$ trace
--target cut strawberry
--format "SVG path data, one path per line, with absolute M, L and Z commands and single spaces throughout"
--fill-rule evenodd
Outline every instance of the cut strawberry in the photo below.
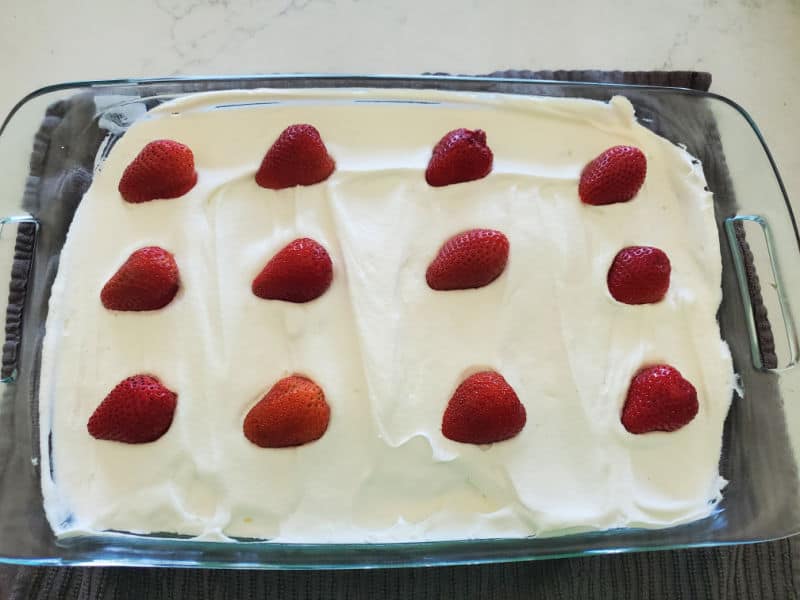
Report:
M 101 302 L 108 310 L 129 311 L 144 311 L 160 309 L 171 302 L 179 289 L 179 273 L 177 265 L 172 254 L 157 245 L 136 250 L 109 280 L 101 291 Z
M 656 431 L 671 432 L 679 429 L 691 422 L 698 413 L 699 407 L 696 390 L 690 382 L 683 378 L 678 370 L 668 365 L 655 365 L 641 370 L 634 376 L 629 387 L 621 418 L 621 422 L 627 431 L 634 434 L 641 434 Z
M 157 199 L 170 199 L 182 196 L 195 186 L 197 179 L 193 154 L 190 148 L 174 140 L 160 139 L 147 144 L 125 170 L 119 184 L 118 189 L 125 201 L 132 203 L 139 203 Z
M 273 257 L 256 277 L 252 284 L 252 290 L 255 295 L 263 299 L 282 300 L 297 303 L 309 302 L 321 296 L 329 287 L 332 281 L 332 262 L 325 248 L 311 238 L 300 238 L 287 245 Z
M 133 444 L 153 442 L 158 439 L 168 431 L 172 423 L 177 401 L 177 395 L 165 387 L 154 377 L 147 375 L 135 375 L 120 382 L 106 397 L 93 413 L 87 424 L 88 431 L 94 438 Z
M 473 229 L 453 236 L 445 243 L 427 269 L 426 276 L 427 283 L 432 289 L 441 291 L 466 289 L 483 287 L 497 279 L 505 269 L 509 254 L 509 241 L 503 233 L 489 229 Z
M 668 290 L 670 282 L 671 266 L 667 256 L 661 249 L 645 246 L 632 246 L 622 249 L 615 257 L 607 275 L 607 285 L 610 293 L 619 302 L 634 305 L 660 302 Z
M 460 128 L 447 133 L 435 146 L 426 171 L 426 180 L 430 186 L 438 187 L 480 179 L 487 176 L 492 171 L 493 154 L 486 141 L 486 133 L 481 130 L 471 130 Z
M 526 422 L 526 411 L 513 389 L 498 372 L 486 371 L 471 375 L 460 384 L 451 398 L 443 416 L 442 427 L 443 435 L 453 441 L 475 444 L 486 444 L 502 441 L 516 436 L 523 428 Z
M 593 160 L 584 168 L 580 178 L 579 189 L 580 198 L 584 203 L 594 205 L 604 205 L 629 201 L 637 194 L 645 179 L 647 168 L 646 158 L 640 149 L 630 146 L 615 146 L 605 151 Z
M 259 186 L 276 190 L 296 186 L 309 186 L 326 180 L 335 170 L 335 161 L 329 154 L 317 129 L 309 124 L 296 124 L 288 127 L 283 131 L 267 152 L 256 174 L 255 180 Z
M 320 439 L 327 429 L 330 417 L 330 408 L 327 403 L 322 389 L 310 379 L 295 375 L 279 380 L 269 391 L 248 413 L 244 421 L 243 428 L 245 437 L 255 445 L 266 448 L 277 448 L 298 446 Z

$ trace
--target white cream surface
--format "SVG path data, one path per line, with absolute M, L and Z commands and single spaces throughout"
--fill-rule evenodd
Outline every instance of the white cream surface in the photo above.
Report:
M 280 91 L 257 90 L 193 95 L 158 107 L 132 126 L 102 163 L 73 220 L 51 296 L 41 372 L 42 485 L 48 518 L 58 536 L 113 530 L 137 533 L 171 532 L 224 541 L 236 536 L 291 542 L 358 542 L 513 537 L 621 527 L 665 527 L 709 516 L 725 484 L 718 471 L 723 425 L 735 387 L 732 362 L 715 317 L 721 298 L 721 258 L 711 196 L 700 167 L 688 153 L 636 123 L 631 104 L 621 96 L 609 102 L 424 91 L 336 90 Z M 294 373 L 309 376 L 323 388 L 331 408 L 330 428 L 320 440 L 295 449 L 261 449 L 242 434 L 243 417 L 278 379 Z M 527 424 L 516 438 L 485 447 L 453 442 L 441 436 L 441 414 L 462 378 L 482 369 L 497 369 L 514 388 L 527 411 Z M 96 440 L 87 433 L 86 420 L 118 381 L 136 373 L 152 373 L 179 396 L 172 429 L 154 443 L 135 445 Z M 697 388 L 700 410 L 693 422 L 674 433 L 627 434 L 619 419 L 630 379 L 641 366 L 660 362 L 674 365 Z M 510 239 L 510 262 L 498 280 L 481 289 L 438 293 L 426 287 L 425 270 L 446 238 L 470 228 L 498 228 Z M 99 297 L 102 286 L 134 249 L 158 244 L 175 254 L 183 287 L 172 303 L 158 312 L 121 313 L 104 310 Z M 326 246 L 335 267 L 332 287 L 320 298 L 304 305 L 262 300 L 251 294 L 251 281 L 271 256 L 291 240 L 308 236 Z M 182 198 L 129 205 L 116 190 L 122 172 L 147 141 L 172 138 L 192 147 L 199 176 L 197 185 Z M 283 128 L 296 122 L 316 125 L 338 166 L 330 179 L 318 185 L 275 191 L 257 187 L 253 177 L 264 154 Z M 618 143 L 639 146 L 648 157 L 647 181 L 632 202 L 590 207 L 579 202 L 577 186 L 582 167 L 603 150 Z M 654 245 L 666 251 L 673 267 L 670 290 L 659 304 L 632 306 L 616 303 L 606 289 L 606 273 L 616 252 L 627 245 Z M 458 127 L 485 129 L 495 166 L 486 179 L 440 188 L 428 187 L 423 174 L 433 146 L 444 133 Z

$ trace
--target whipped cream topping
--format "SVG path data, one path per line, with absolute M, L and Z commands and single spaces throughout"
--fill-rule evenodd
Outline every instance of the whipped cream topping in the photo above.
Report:
M 101 165 L 73 220 L 51 296 L 41 372 L 40 401 L 43 493 L 49 521 L 58 536 L 113 530 L 137 533 L 174 532 L 210 539 L 263 538 L 287 542 L 371 542 L 555 535 L 569 531 L 623 527 L 665 527 L 705 517 L 712 510 L 725 484 L 718 471 L 723 424 L 735 386 L 731 358 L 715 317 L 721 298 L 721 261 L 711 193 L 705 191 L 703 171 L 687 152 L 637 124 L 631 104 L 621 96 L 609 102 L 401 90 L 262 90 L 200 94 L 161 105 L 133 125 Z M 320 440 L 298 448 L 262 449 L 250 443 L 241 432 L 244 416 L 278 379 L 303 374 L 322 386 L 331 407 L 330 427 Z M 527 412 L 527 426 L 513 439 L 484 447 L 449 441 L 440 432 L 442 414 L 455 388 L 469 373 L 495 369 L 514 387 Z M 179 396 L 172 428 L 154 444 L 132 445 L 96 440 L 87 433 L 86 420 L 120 380 L 135 373 L 152 373 Z M 619 423 L 627 388 L 638 368 L 658 362 L 670 363 L 696 386 L 700 407 L 696 419 L 677 432 L 631 435 Z M 426 285 L 425 270 L 446 238 L 470 228 L 500 229 L 510 240 L 509 266 L 493 284 L 474 290 L 435 292 Z M 99 290 L 133 250 L 156 244 L 175 254 L 183 287 L 163 310 L 135 313 L 108 312 L 100 303 Z M 297 237 L 311 237 L 327 247 L 334 265 L 334 281 L 325 295 L 305 305 L 263 300 L 251 294 L 251 280 L 278 250 Z M 184 197 L 135 205 L 124 202 L 116 189 L 122 172 L 147 141 L 172 138 L 192 147 L 199 175 L 197 185 Z M 266 150 L 288 124 L 307 122 L 317 126 L 338 168 L 324 184 L 274 191 L 257 187 L 253 177 Z M 605 206 L 582 205 L 576 189 L 582 167 L 606 148 L 619 144 L 636 145 L 648 156 L 647 180 L 633 201 Z M 628 245 L 653 245 L 668 253 L 672 266 L 671 289 L 659 304 L 632 306 L 615 302 L 606 288 L 606 273 L 617 251 Z M 439 188 L 428 187 L 423 176 L 432 148 L 445 132 L 459 127 L 484 129 L 495 157 L 493 171 L 486 179 Z

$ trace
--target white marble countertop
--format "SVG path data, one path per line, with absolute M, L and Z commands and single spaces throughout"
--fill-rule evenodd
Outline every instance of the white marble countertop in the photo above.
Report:
M 193 74 L 243 74 L 281 72 L 417 73 L 427 71 L 482 73 L 505 68 L 534 69 L 582 68 L 707 70 L 714 74 L 712 90 L 736 100 L 748 110 L 760 126 L 774 154 L 794 205 L 800 207 L 800 117 L 800 0 L 676 0 L 668 4 L 655 0 L 584 0 L 556 3 L 509 0 L 494 2 L 475 0 L 214 0 L 85 0 L 77 3 L 54 0 L 10 0 L 0 12 L 0 76 L 0 114 L 4 115 L 25 93 L 46 84 L 72 80 Z

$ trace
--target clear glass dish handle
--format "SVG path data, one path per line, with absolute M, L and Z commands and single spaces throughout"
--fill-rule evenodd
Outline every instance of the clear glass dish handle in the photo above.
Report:
M 778 258 L 778 248 L 793 248 L 794 244 L 780 244 L 773 229 L 764 217 L 756 215 L 738 215 L 725 220 L 725 229 L 731 251 L 745 313 L 746 324 L 749 334 L 753 364 L 758 370 L 779 372 L 794 367 L 798 362 L 798 336 L 790 300 L 787 273 L 784 269 L 787 261 L 792 274 L 800 265 L 800 254 Z M 765 354 L 769 354 L 772 360 L 765 360 Z
M 8 295 L 4 302 L 2 315 L 5 315 L 6 344 L 8 344 L 10 337 L 14 335 L 14 330 L 16 326 L 17 337 L 15 341 L 19 341 L 19 331 L 21 327 L 21 311 L 15 311 L 16 319 L 8 310 L 8 305 L 12 297 L 18 302 L 24 303 L 28 289 L 28 277 L 32 263 L 39 223 L 35 218 L 29 215 L 17 215 L 0 218 L 0 272 L 3 278 L 2 280 L 11 282 Z M 8 226 L 13 225 L 18 226 L 22 224 L 30 224 L 34 225 L 30 259 L 26 265 L 17 265 L 17 268 L 28 269 L 22 273 L 22 285 L 18 285 L 19 278 L 12 277 L 18 248 L 16 235 L 9 235 Z M 11 351 L 15 353 L 11 362 L 7 360 L 8 348 L 4 346 L 3 353 L 4 357 L 0 383 L 11 383 L 15 381 L 17 373 L 17 363 L 16 348 Z M 13 231 L 18 233 L 18 227 L 14 227 Z

